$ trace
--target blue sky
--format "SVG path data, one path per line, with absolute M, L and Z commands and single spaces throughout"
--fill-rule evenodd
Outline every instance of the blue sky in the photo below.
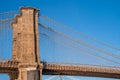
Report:
M 7 0 L 2 1 L 2 0 L 0 2 L 0 12 L 5 12 L 13 10 L 18 10 L 20 7 L 25 6 L 31 6 L 40 9 L 40 14 L 43 14 L 57 21 L 83 33 L 92 37 L 94 37 L 99 40 L 108 44 L 110 44 L 119 48 L 120 48 L 120 30 L 119 32 L 120 28 L 120 1 L 118 0 L 17 0 L 13 1 Z M 49 49 L 47 50 L 51 50 L 51 53 L 54 52 L 52 55 L 57 58 L 56 59 L 50 58 L 52 54 L 42 54 L 44 53 L 40 54 L 45 58 L 47 56 L 43 56 L 46 55 L 50 56 L 50 57 L 44 60 L 49 60 L 53 61 L 57 59 L 57 61 L 62 62 L 64 61 L 69 62 L 74 61 L 72 62 L 76 62 L 85 63 L 83 62 L 89 63 L 88 60 L 80 61 L 81 59 L 78 60 L 79 56 L 78 54 L 72 54 L 75 51 L 76 53 L 80 53 L 74 49 L 70 51 L 68 50 L 71 48 L 66 48 L 66 50 L 62 53 L 67 53 L 67 54 L 57 54 L 60 53 L 61 53 L 59 48 L 61 48 L 61 45 L 59 45 L 58 47 L 57 45 L 57 50 Z M 112 79 L 92 78 L 80 77 L 75 77 L 82 80 L 114 80 Z M 102 62 L 103 64 L 107 64 L 116 65 L 107 62 L 103 62 L 98 59 L 98 62 Z M 50 44 L 49 45 L 50 48 L 52 42 L 53 43 L 55 42 L 49 41 L 46 45 Z M 98 58 L 91 58 L 93 57 L 90 58 L 91 62 Z M 44 78 L 50 77 L 48 76 L 44 76 Z M 67 58 L 68 59 L 64 58 L 65 57 L 69 57 Z M 1 78 L 3 78 L 2 75 L 0 77 Z M 69 53 L 68 55 L 69 52 L 71 55 L 70 57 Z M 56 46 L 56 42 L 54 45 Z M 41 51 L 45 52 L 44 50 Z M 54 46 L 51 47 L 54 48 Z M 8 80 L 7 77 L 6 80 Z M 66 77 L 65 80 L 67 80 Z M 41 44 L 44 45 L 46 44 Z M 59 59 L 61 59 L 62 57 L 62 60 Z M 119 54 L 118 52 L 117 54 Z M 65 56 L 63 57 L 63 55 Z M 5 78 L 3 79 L 5 80 Z M 59 58 L 58 56 L 59 55 Z

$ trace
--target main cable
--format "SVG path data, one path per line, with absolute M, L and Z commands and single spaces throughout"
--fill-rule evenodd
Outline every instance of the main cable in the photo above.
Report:
M 111 52 L 109 52 L 100 48 L 94 46 L 85 42 L 82 40 L 75 39 L 70 36 L 67 35 L 59 32 L 53 29 L 42 24 L 39 24 L 40 26 L 44 28 L 57 34 L 60 36 L 62 36 L 68 39 L 73 41 L 74 42 L 78 43 L 79 44 L 85 45 L 87 47 L 92 49 L 103 53 L 111 56 L 115 58 L 120 59 L 120 56 L 115 54 Z
M 44 33 L 40 33 L 40 34 L 45 36 L 51 39 L 56 41 L 56 42 L 60 41 L 58 42 L 62 42 L 62 43 L 74 48 L 86 53 L 91 55 L 102 59 L 106 61 L 115 63 L 116 64 L 120 64 L 120 62 L 117 62 L 113 60 L 109 59 L 97 54 L 94 52 L 93 51 L 84 49 L 84 48 L 73 45 L 63 40 L 61 40 L 57 38 L 55 38 Z
M 101 41 L 89 36 L 82 33 L 76 30 L 62 24 L 46 16 L 42 15 L 40 15 L 41 18 L 49 22 L 54 24 L 59 27 L 59 26 L 64 28 L 66 30 L 70 30 L 68 31 L 74 32 L 79 35 L 83 37 L 88 39 L 89 40 L 93 41 L 97 43 L 105 46 L 118 51 L 120 52 L 120 48 L 115 47 L 106 43 Z

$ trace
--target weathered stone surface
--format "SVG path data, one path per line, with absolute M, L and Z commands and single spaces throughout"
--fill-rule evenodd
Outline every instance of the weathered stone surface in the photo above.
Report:
M 13 31 L 13 46 L 12 50 L 13 48 L 12 53 L 13 55 L 12 56 L 13 60 L 17 60 L 21 62 L 32 63 L 36 62 L 40 62 L 39 49 L 39 44 L 38 29 L 38 13 L 39 11 L 33 8 L 28 7 L 24 7 L 22 8 L 21 9 L 21 13 L 18 17 L 18 14 L 15 19 L 16 19 L 16 22 L 12 23 Z
M 11 76 L 11 80 L 37 80 L 41 80 L 43 78 L 40 79 L 40 76 L 42 76 L 42 72 L 40 71 L 42 70 L 38 70 L 38 66 L 40 63 L 40 58 L 39 53 L 40 55 L 39 47 L 39 43 L 38 26 L 38 15 L 39 11 L 36 9 L 29 7 L 23 7 L 20 9 L 21 13 L 21 14 L 16 16 L 15 19 L 16 21 L 12 23 L 13 33 L 13 42 L 12 55 L 12 59 L 15 60 L 19 61 L 20 62 L 18 66 L 18 73 L 19 71 L 17 79 Z

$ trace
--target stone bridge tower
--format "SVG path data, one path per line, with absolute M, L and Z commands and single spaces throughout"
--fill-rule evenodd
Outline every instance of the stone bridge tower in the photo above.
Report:
M 31 7 L 22 7 L 20 10 L 20 15 L 17 15 L 15 18 L 15 22 L 12 23 L 13 34 L 13 38 L 12 55 L 12 59 L 15 60 L 19 61 L 20 63 L 18 69 L 18 73 L 19 71 L 18 77 L 15 79 L 12 77 L 11 76 L 11 80 L 41 80 L 42 73 L 42 69 L 39 69 L 43 67 L 39 67 L 43 65 L 40 62 L 40 54 L 39 41 L 38 24 L 38 18 L 39 10 L 35 9 Z

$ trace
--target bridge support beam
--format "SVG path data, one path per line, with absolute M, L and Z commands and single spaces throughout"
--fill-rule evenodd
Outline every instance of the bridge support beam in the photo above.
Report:
M 20 72 L 18 80 L 42 80 L 42 72 L 38 70 L 27 70 L 31 68 L 29 68 L 25 69 L 21 69 L 21 72 Z
M 29 64 L 28 63 L 24 64 L 23 63 L 19 65 L 19 73 L 18 80 L 42 80 L 42 68 L 40 69 L 39 70 L 37 64 L 33 63 Z
M 19 79 L 20 80 L 39 80 L 39 73 L 38 75 L 39 71 L 37 70 L 23 70 L 25 69 L 21 70 L 21 72 L 19 76 L 20 76 Z M 28 67 L 28 69 L 29 69 L 29 68 Z
M 17 80 L 18 78 L 18 72 L 13 72 L 9 73 L 10 80 Z
M 39 80 L 42 80 L 42 69 L 40 69 L 39 72 Z

